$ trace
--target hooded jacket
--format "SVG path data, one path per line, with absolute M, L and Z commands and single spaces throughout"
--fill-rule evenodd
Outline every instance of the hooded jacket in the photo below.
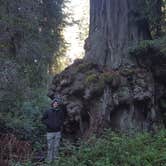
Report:
M 56 108 L 52 108 L 48 110 L 43 114 L 42 121 L 46 126 L 47 128 L 47 132 L 56 132 L 61 131 L 63 124 L 65 116 L 66 109 L 64 108 L 66 107 L 58 107 Z

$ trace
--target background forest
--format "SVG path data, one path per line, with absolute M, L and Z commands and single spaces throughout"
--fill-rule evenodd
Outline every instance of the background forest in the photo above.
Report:
M 31 142 L 35 156 L 36 157 L 43 158 L 42 151 L 45 151 L 45 138 L 44 140 L 45 129 L 40 120 L 43 111 L 46 110 L 50 103 L 50 100 L 47 96 L 48 89 L 53 76 L 59 68 L 57 61 L 58 58 L 65 55 L 67 47 L 63 32 L 64 29 L 67 24 L 66 19 L 66 15 L 63 11 L 67 2 L 63 0 L 0 0 L 0 135 L 2 138 L 4 134 L 13 134 L 17 139 Z M 165 131 L 163 131 L 152 139 L 149 135 L 140 136 L 134 140 L 129 140 L 124 135 L 120 140 L 120 136 L 113 135 L 113 141 L 109 143 L 108 139 L 110 133 L 105 134 L 106 137 L 100 139 L 95 146 L 95 149 L 86 145 L 81 146 L 82 150 L 72 146 L 64 145 L 67 149 L 62 152 L 62 158 L 54 164 L 61 165 L 85 165 L 99 165 L 109 165 L 113 162 L 108 153 L 115 153 L 113 149 L 110 148 L 102 149 L 103 146 L 107 147 L 110 143 L 113 148 L 116 144 L 123 149 L 117 149 L 117 154 L 114 154 L 115 156 L 128 149 L 129 151 L 127 155 L 134 154 L 133 159 L 127 158 L 128 162 L 126 165 L 152 165 L 156 166 L 156 161 L 161 160 L 158 165 L 166 163 L 166 155 L 163 143 L 165 143 Z M 145 0 L 147 3 L 139 3 L 138 9 L 136 9 L 134 18 L 138 23 L 143 20 L 147 20 L 150 27 L 151 40 L 145 41 L 140 45 L 140 47 L 134 50 L 138 56 L 151 44 L 160 48 L 166 56 L 166 0 Z M 0 155 L 0 160 L 10 158 L 10 152 L 1 148 Z M 119 156 L 122 160 L 115 161 L 112 165 L 122 165 L 126 160 L 123 155 Z M 87 29 L 81 26 L 79 22 L 80 30 L 81 30 L 80 37 L 81 39 L 87 33 Z M 145 156 L 141 155 L 141 148 L 136 152 L 133 146 L 141 146 L 146 152 Z M 164 110 L 166 109 L 166 100 L 163 100 L 161 104 Z M 143 146 L 146 146 L 146 141 L 150 141 L 151 143 L 147 149 Z M 148 159 L 145 163 L 141 162 L 144 158 Z M 97 164 L 98 155 L 101 156 Z M 162 115 L 166 118 L 166 112 Z M 0 141 L 0 147 L 4 143 Z M 155 163 L 151 162 L 155 157 Z M 160 156 L 160 152 L 164 153 Z M 132 163 L 137 160 L 137 163 Z M 92 138 L 93 144 L 95 142 Z M 100 155 L 101 153 L 106 155 Z M 90 158 L 87 154 L 90 154 Z M 137 10 L 142 12 L 137 12 Z
M 65 24 L 64 17 L 65 17 L 62 12 L 62 8 L 64 4 L 63 0 L 54 1 L 50 0 L 30 0 L 16 0 L 12 1 L 8 0 L 2 1 L 0 7 L 0 18 L 1 16 L 0 24 L 1 28 L 0 35 L 0 86 L 0 110 L 1 110 L 0 114 L 1 132 L 8 132 L 17 133 L 20 137 L 32 139 L 32 133 L 36 133 L 35 129 L 40 122 L 38 122 L 40 113 L 48 104 L 49 99 L 46 97 L 48 84 L 50 81 L 51 75 L 53 72 L 51 66 L 56 63 L 56 57 L 65 54 L 65 43 L 63 37 L 62 31 Z

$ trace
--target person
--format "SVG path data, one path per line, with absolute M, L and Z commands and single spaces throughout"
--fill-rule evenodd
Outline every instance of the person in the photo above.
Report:
M 58 153 L 60 144 L 61 134 L 62 129 L 65 116 L 65 108 L 63 104 L 62 99 L 58 97 L 54 98 L 51 105 L 52 105 L 52 108 L 48 110 L 43 114 L 42 121 L 46 126 L 47 128 L 47 146 L 48 144 L 47 157 L 48 161 L 50 162 L 54 160 L 58 157 Z

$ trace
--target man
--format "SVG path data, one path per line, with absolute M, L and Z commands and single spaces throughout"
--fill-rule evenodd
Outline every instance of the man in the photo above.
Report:
M 65 112 L 65 110 L 63 106 L 62 99 L 57 97 L 55 99 L 54 97 L 52 104 L 52 108 L 48 110 L 43 114 L 42 121 L 46 126 L 47 128 L 47 140 L 48 148 L 47 157 L 48 161 L 52 161 L 57 158 L 58 154 L 59 144 L 60 146 L 61 132 L 64 120 Z

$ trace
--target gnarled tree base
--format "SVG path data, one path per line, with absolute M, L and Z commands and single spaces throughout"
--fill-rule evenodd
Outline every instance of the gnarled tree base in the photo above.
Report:
M 81 60 L 77 60 L 74 64 L 64 70 L 61 74 L 57 75 L 54 79 L 48 95 L 52 98 L 57 95 L 61 95 L 64 99 L 65 104 L 67 108 L 67 117 L 64 128 L 66 133 L 69 137 L 76 138 L 83 136 L 83 137 L 87 137 L 94 133 L 101 133 L 105 127 L 124 132 L 131 133 L 139 131 L 154 131 L 163 125 L 163 122 L 161 116 L 161 111 L 159 103 L 160 99 L 164 94 L 164 91 L 159 91 L 156 94 L 156 84 L 160 84 L 155 79 L 152 72 L 146 69 L 136 68 L 122 68 L 116 71 L 107 69 L 95 64 L 85 62 Z M 159 87 L 166 89 L 165 87 L 161 82 Z

